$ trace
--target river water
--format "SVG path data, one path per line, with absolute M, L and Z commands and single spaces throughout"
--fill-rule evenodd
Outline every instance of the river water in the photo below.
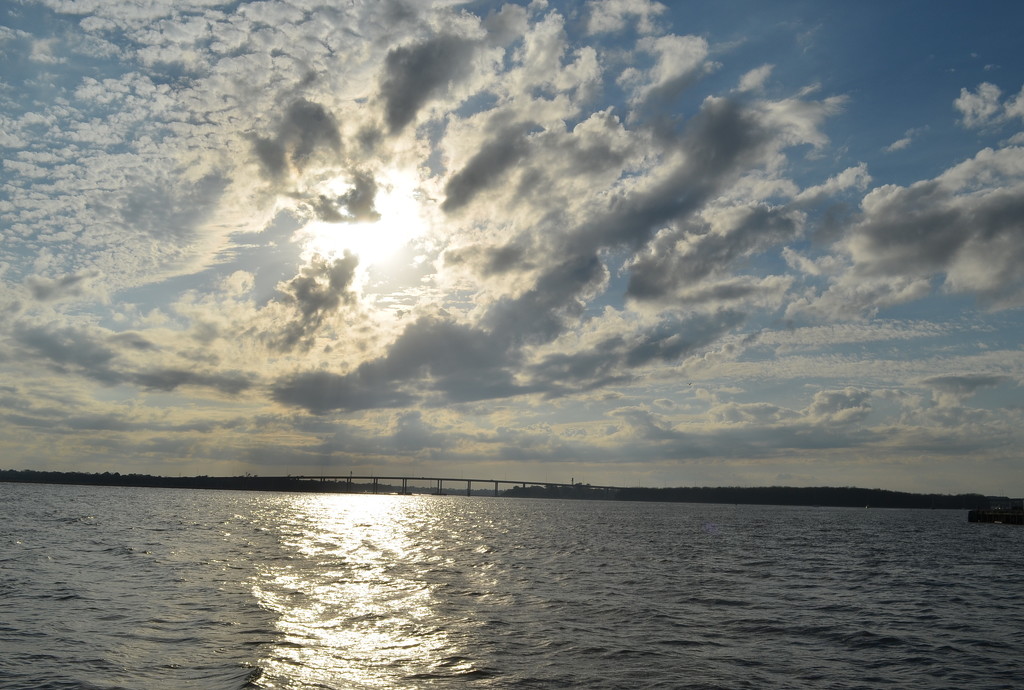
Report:
M 1024 681 L 1024 527 L 967 523 L 965 511 L 869 510 L 418 496 L 329 495 L 0 484 L 0 687 L 22 689 L 417 688 L 462 686 L 492 688 L 1012 688 Z

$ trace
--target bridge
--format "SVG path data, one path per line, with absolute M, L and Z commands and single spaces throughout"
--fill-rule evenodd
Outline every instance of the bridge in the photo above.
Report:
M 465 478 L 448 477 L 360 475 L 348 475 L 328 476 L 290 475 L 289 479 L 294 479 L 325 482 L 343 482 L 348 484 L 350 491 L 355 480 L 372 484 L 372 493 L 378 493 L 381 487 L 381 482 L 401 482 L 401 494 L 405 495 L 410 493 L 410 482 L 417 482 L 411 486 L 422 488 L 434 487 L 433 495 L 444 495 L 444 484 L 454 485 L 465 484 L 465 495 L 471 496 L 473 484 L 493 487 L 493 496 L 499 496 L 499 485 L 519 486 L 523 488 L 535 486 L 547 488 L 579 488 L 589 490 L 617 491 L 621 487 L 570 483 L 520 480 Z

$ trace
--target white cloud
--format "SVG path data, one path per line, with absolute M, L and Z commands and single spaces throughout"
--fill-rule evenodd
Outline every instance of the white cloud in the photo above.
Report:
M 742 92 L 753 91 L 760 91 L 764 86 L 765 82 L 771 74 L 775 65 L 765 64 L 746 73 L 741 77 L 737 90 Z
M 978 128 L 993 125 L 998 125 L 1015 118 L 1024 119 L 1024 88 L 1011 100 L 1002 101 L 1003 92 L 997 85 L 987 82 L 983 82 L 972 92 L 965 88 L 961 89 L 960 95 L 954 102 L 954 106 L 961 114 L 961 122 L 963 126 L 970 128 Z
M 801 202 L 816 200 L 834 196 L 843 191 L 852 189 L 864 192 L 873 179 L 868 171 L 866 164 L 862 162 L 856 166 L 845 169 L 840 173 L 827 179 L 824 183 L 810 187 L 800 192 L 796 197 L 796 201 Z
M 593 34 L 619 31 L 625 28 L 628 20 L 636 17 L 639 32 L 650 33 L 655 30 L 654 19 L 667 10 L 663 4 L 649 0 L 598 0 L 590 3 L 587 24 L 588 31 Z

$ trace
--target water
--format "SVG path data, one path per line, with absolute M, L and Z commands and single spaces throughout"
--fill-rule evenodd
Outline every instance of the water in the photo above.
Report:
M 203 688 L 416 688 L 437 687 L 738 688 L 1015 687 L 1024 679 L 1023 594 L 1019 586 L 1024 568 L 1024 527 L 969 524 L 963 511 L 903 511 L 436 497 L 284 494 L 0 484 L 0 688 Z

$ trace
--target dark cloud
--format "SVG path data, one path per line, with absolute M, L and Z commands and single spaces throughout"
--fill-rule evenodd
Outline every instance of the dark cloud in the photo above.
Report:
M 744 322 L 746 315 L 735 311 L 723 310 L 711 315 L 697 315 L 678 320 L 667 319 L 655 327 L 631 336 L 617 335 L 606 338 L 585 350 L 549 354 L 523 370 L 523 392 L 539 392 L 548 397 L 557 397 L 630 382 L 636 378 L 635 369 L 654 362 L 676 362 L 701 351 Z
M 623 356 L 626 345 L 624 337 L 613 337 L 604 340 L 587 350 L 569 353 L 556 353 L 546 356 L 538 363 L 531 365 L 527 373 L 532 386 L 543 391 L 549 397 L 554 397 L 592 390 L 615 384 L 625 384 L 633 379 L 633 375 L 622 368 Z
M 156 349 L 142 338 L 129 333 L 107 336 L 70 328 L 50 328 L 33 326 L 16 329 L 15 340 L 35 354 L 43 357 L 63 372 L 74 371 L 106 385 L 114 385 L 127 383 L 154 390 L 171 391 L 183 385 L 207 387 L 228 394 L 236 394 L 251 387 L 252 383 L 246 376 L 238 372 L 210 373 L 167 367 L 131 369 L 116 364 L 117 351 L 106 344 L 125 345 L 137 351 Z
M 571 231 L 563 252 L 567 256 L 539 274 L 532 288 L 514 297 L 500 298 L 491 304 L 480 324 L 490 353 L 507 367 L 519 357 L 523 347 L 551 342 L 580 318 L 591 295 L 607 280 L 608 272 L 598 253 L 610 248 L 643 246 L 665 223 L 685 221 L 739 174 L 763 162 L 767 153 L 782 140 L 754 113 L 727 99 L 709 99 L 674 144 L 682 149 L 679 165 L 656 186 L 616 198 L 605 213 Z M 557 395 L 570 390 L 584 390 L 629 378 L 628 370 L 655 361 L 674 361 L 707 346 L 744 322 L 745 314 L 726 310 L 682 324 L 666 324 L 631 341 L 583 353 L 552 355 L 532 367 L 526 387 L 509 386 L 502 375 L 499 394 L 534 391 Z M 679 257 L 674 247 L 664 254 L 676 256 L 676 266 L 660 265 L 665 259 L 653 250 L 642 275 L 661 278 L 636 285 L 633 292 L 647 296 L 662 295 L 726 267 L 733 260 L 793 236 L 799 227 L 795 216 L 783 209 L 757 206 L 738 214 L 723 236 L 703 227 L 703 236 L 693 233 L 691 254 Z M 458 208 L 525 158 L 525 130 L 519 124 L 491 140 L 449 182 L 449 209 Z M 501 247 L 454 250 L 447 255 L 450 263 L 471 262 L 484 276 L 522 270 L 534 257 L 516 242 Z M 439 379 L 437 388 L 453 399 L 478 398 L 486 394 L 482 385 L 470 381 L 457 396 L 452 382 Z M 724 285 L 716 293 L 717 298 L 737 298 L 755 290 L 748 285 Z M 411 332 L 395 345 L 413 341 Z
M 567 320 L 578 318 L 585 308 L 585 304 L 579 297 L 583 291 L 596 289 L 607 277 L 607 269 L 597 256 L 581 254 L 559 263 L 542 273 L 532 288 L 516 298 L 507 297 L 497 300 L 489 309 L 484 320 L 484 326 L 497 335 L 501 342 L 518 345 L 544 343 L 556 338 L 566 326 Z
M 937 181 L 916 184 L 909 188 L 894 190 L 878 205 L 872 205 L 869 215 L 858 229 L 853 241 L 857 243 L 857 252 L 865 261 L 860 262 L 859 271 L 869 274 L 881 274 L 928 273 L 943 269 L 971 235 L 962 209 L 950 205 L 950 194 Z
M 50 302 L 66 298 L 79 296 L 84 293 L 89 281 L 95 278 L 100 274 L 96 271 L 85 271 L 78 273 L 66 275 L 60 278 L 52 279 L 40 276 L 31 276 L 27 278 L 26 283 L 33 297 L 37 300 L 43 302 Z
M 445 187 L 445 200 L 441 206 L 444 211 L 453 212 L 470 202 L 477 193 L 497 183 L 507 170 L 523 159 L 528 149 L 527 135 L 532 125 L 518 123 L 500 130 L 470 158 L 462 169 L 452 175 Z
M 799 215 L 785 208 L 760 205 L 738 211 L 725 227 L 712 228 L 708 223 L 691 223 L 684 225 L 682 232 L 665 232 L 658 235 L 648 249 L 631 263 L 627 297 L 641 301 L 661 300 L 669 297 L 681 289 L 694 287 L 704 278 L 725 270 L 738 258 L 749 256 L 792 239 L 799 233 L 801 226 Z M 732 290 L 742 290 L 743 286 L 733 285 Z
M 469 74 L 471 67 L 471 58 L 476 45 L 474 41 L 452 35 L 440 35 L 417 44 L 395 48 L 387 54 L 380 86 L 380 95 L 384 102 L 385 118 L 390 131 L 395 134 L 411 122 L 420 108 L 431 98 L 445 90 L 451 82 L 459 80 Z
M 155 350 L 159 349 L 154 343 L 137 333 L 129 331 L 125 331 L 113 335 L 108 339 L 111 342 L 127 348 L 138 351 Z
M 311 201 L 310 204 L 317 219 L 330 223 L 372 223 L 381 219 L 381 215 L 377 210 L 377 181 L 371 173 L 355 171 L 352 175 L 352 188 L 339 197 L 332 199 L 322 195 Z
M 281 178 L 293 167 L 300 172 L 318 150 L 325 150 L 329 153 L 338 154 L 341 149 L 341 138 L 336 120 L 322 105 L 300 98 L 290 105 L 279 126 L 276 136 L 272 138 L 256 138 L 253 144 L 255 153 L 266 176 L 274 181 Z
M 305 372 L 286 377 L 276 382 L 272 389 L 272 398 L 280 403 L 302 407 L 315 414 L 321 414 L 336 410 L 357 410 L 411 405 L 415 398 L 407 393 L 385 386 L 385 382 L 375 380 L 361 369 L 347 376 L 325 371 Z
M 503 398 L 524 391 L 512 381 L 520 357 L 508 339 L 501 334 L 436 318 L 421 318 L 409 326 L 389 350 L 386 357 L 368 366 L 368 370 L 375 370 L 383 380 L 397 381 L 429 377 L 433 388 L 438 391 L 449 401 L 463 402 L 491 398 Z
M 566 141 L 560 142 L 559 149 L 573 170 L 577 170 L 587 173 L 621 168 L 626 158 L 626 152 L 615 149 L 606 142 L 589 140 L 578 136 L 574 136 Z M 618 120 L 609 114 L 604 119 L 609 130 L 618 125 Z
M 275 139 L 256 138 L 253 142 L 253 149 L 264 173 L 268 178 L 275 179 L 282 177 L 287 169 L 287 157 L 284 144 Z
M 390 347 L 386 355 L 344 375 L 313 371 L 280 381 L 275 390 L 276 400 L 318 412 L 339 409 L 349 410 L 392 405 L 412 398 L 407 392 L 412 385 L 426 381 L 448 403 L 498 398 L 532 392 L 560 395 L 629 379 L 628 369 L 656 361 L 675 361 L 704 347 L 743 322 L 745 314 L 726 310 L 710 315 L 693 317 L 684 323 L 667 323 L 630 341 L 611 339 L 591 352 L 550 356 L 530 369 L 528 386 L 515 382 L 514 373 L 521 365 L 523 347 L 550 342 L 581 316 L 586 304 L 580 296 L 599 287 L 607 278 L 607 269 L 596 255 L 579 255 L 556 265 L 540 274 L 533 287 L 515 298 L 501 298 L 491 305 L 477 328 L 440 319 L 422 318 L 410 325 Z M 300 325 L 315 322 L 322 310 L 318 299 L 313 302 Z M 507 260 L 512 263 L 519 255 L 513 250 Z
M 688 125 L 684 134 L 675 144 L 684 154 L 674 170 L 651 188 L 614 198 L 603 215 L 583 225 L 570 235 L 572 244 L 577 247 L 613 247 L 622 246 L 638 249 L 648 242 L 655 232 L 671 222 L 679 222 L 694 213 L 739 173 L 748 170 L 761 162 L 772 140 L 772 132 L 766 128 L 756 115 L 735 102 L 723 98 L 708 100 Z
M 374 176 L 369 173 L 356 171 L 352 176 L 352 188 L 340 196 L 333 199 L 320 195 L 311 202 L 315 214 L 319 220 L 331 223 L 370 223 L 378 221 L 381 217 L 375 206 L 376 196 L 378 187 Z
M 358 172 L 353 175 L 353 188 L 339 198 L 339 202 L 347 210 L 347 218 L 353 222 L 375 222 L 381 218 L 375 207 L 375 201 L 377 189 L 376 181 L 370 173 Z
M 344 257 L 336 259 L 332 262 L 321 258 L 315 258 L 301 270 L 300 275 L 287 284 L 286 292 L 295 302 L 304 318 L 308 320 L 327 311 L 335 310 L 342 301 L 347 301 L 351 298 L 348 289 L 351 283 L 359 259 L 347 252 Z
M 475 266 L 482 276 L 489 277 L 496 276 L 511 272 L 518 272 L 533 269 L 535 265 L 531 252 L 526 248 L 516 243 L 497 247 L 477 246 L 463 247 L 446 251 L 444 255 L 446 265 L 454 266 L 468 264 Z
M 644 125 L 660 140 L 670 140 L 676 133 L 679 127 L 685 120 L 678 112 L 677 102 L 682 94 L 701 79 L 708 71 L 709 67 L 704 61 L 695 63 L 688 69 L 675 76 L 644 90 L 643 94 L 634 104 L 629 116 L 630 122 Z
M 421 412 L 413 410 L 401 413 L 396 418 L 391 438 L 391 445 L 397 450 L 407 452 L 414 452 L 424 449 L 441 449 L 449 446 L 450 439 L 447 435 L 438 433 L 423 420 Z
M 667 321 L 644 335 L 636 342 L 631 344 L 625 356 L 625 363 L 631 367 L 639 366 L 654 360 L 668 362 L 675 361 L 684 356 L 692 354 L 707 347 L 726 333 L 741 325 L 746 320 L 746 314 L 730 310 L 722 310 L 712 315 L 698 315 L 681 322 Z
M 119 376 L 112 371 L 110 366 L 116 355 L 116 351 L 100 342 L 86 332 L 68 327 L 58 328 L 48 328 L 40 326 L 25 326 L 15 329 L 14 339 L 35 354 L 45 358 L 62 370 L 72 367 L 83 369 L 86 375 L 102 382 L 112 384 L 118 382 Z
M 551 304 L 540 307 L 536 298 L 507 303 L 494 328 L 486 330 L 435 318 L 422 318 L 407 327 L 383 357 L 367 362 L 345 376 L 317 370 L 284 378 L 274 386 L 274 398 L 279 402 L 300 406 L 314 413 L 399 406 L 418 401 L 426 404 L 468 402 L 536 393 L 556 397 L 630 381 L 635 376 L 629 369 L 655 362 L 675 362 L 700 350 L 743 322 L 744 314 L 725 310 L 712 315 L 698 315 L 683 321 L 666 322 L 654 329 L 630 338 L 613 336 L 582 352 L 552 354 L 524 368 L 523 347 L 547 341 L 562 330 Z M 538 308 L 555 322 L 516 322 L 514 315 Z M 422 389 L 424 383 L 440 398 L 414 397 L 413 389 Z
M 961 396 L 967 396 L 972 395 L 980 389 L 994 387 L 1012 381 L 1011 377 L 1000 375 L 976 375 L 946 375 L 930 377 L 921 381 L 922 384 L 941 392 Z
M 489 248 L 486 253 L 487 259 L 483 265 L 483 275 L 488 276 L 500 275 L 515 270 L 522 270 L 531 268 L 533 264 L 525 248 L 515 245 L 507 245 L 499 247 Z
M 1019 166 L 1023 153 L 1018 149 L 1008 149 L 997 152 L 987 151 L 937 179 L 917 183 L 906 188 L 891 186 L 876 189 L 863 201 L 864 216 L 845 243 L 854 261 L 854 277 L 927 277 L 944 274 L 947 287 L 954 291 L 974 293 L 995 306 L 1018 306 L 1024 299 L 1024 235 L 1019 231 L 1024 225 L 1024 199 L 1019 186 L 995 187 L 1005 169 Z
M 518 355 L 505 343 L 490 332 L 436 318 L 420 318 L 407 327 L 383 357 L 367 362 L 345 375 L 323 372 L 308 372 L 285 378 L 274 387 L 274 398 L 280 402 L 301 406 L 313 412 L 391 407 L 409 404 L 415 399 L 407 390 L 429 379 L 431 389 L 441 395 L 443 402 L 462 402 L 512 396 L 526 391 L 514 383 L 513 376 Z
M 134 372 L 122 375 L 126 381 L 147 389 L 165 391 L 172 391 L 183 385 L 206 387 L 214 389 L 226 394 L 235 395 L 251 387 L 252 383 L 247 376 L 240 373 L 231 373 L 209 374 L 189 370 L 170 368 L 163 368 L 150 371 Z
M 343 257 L 331 260 L 316 255 L 307 265 L 302 267 L 299 275 L 278 287 L 281 294 L 280 302 L 294 306 L 299 316 L 287 325 L 276 345 L 281 351 L 288 351 L 301 344 L 308 348 L 315 333 L 327 317 L 338 311 L 342 304 L 351 303 L 354 297 L 350 290 L 359 259 L 347 251 Z
M 686 304 L 716 304 L 724 302 L 731 302 L 744 300 L 762 292 L 762 287 L 750 281 L 739 278 L 738 279 L 700 286 L 693 290 L 687 291 L 676 296 L 679 303 Z

